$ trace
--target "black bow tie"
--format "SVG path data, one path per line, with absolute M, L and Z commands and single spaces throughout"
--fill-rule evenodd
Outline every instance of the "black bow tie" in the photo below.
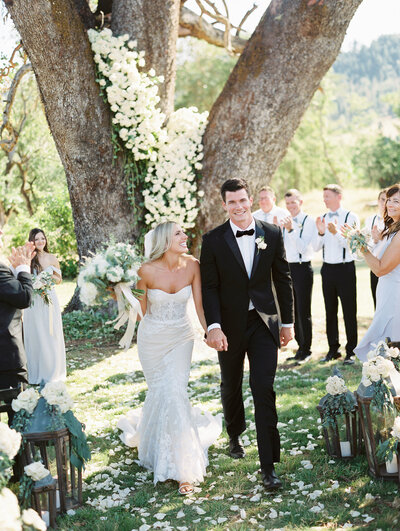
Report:
M 245 235 L 251 236 L 255 233 L 255 229 L 248 229 L 250 230 L 239 231 L 239 229 L 236 233 L 236 238 L 239 238 Z

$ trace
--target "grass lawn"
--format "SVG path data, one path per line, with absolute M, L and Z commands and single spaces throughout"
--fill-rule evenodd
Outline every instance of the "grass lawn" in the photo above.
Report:
M 84 507 L 71 516 L 58 519 L 60 530 L 114 530 L 123 531 L 155 529 L 199 530 L 254 529 L 336 529 L 347 528 L 373 530 L 398 529 L 400 499 L 396 483 L 373 480 L 368 474 L 366 458 L 362 456 L 350 461 L 332 460 L 326 454 L 316 407 L 319 400 L 325 393 L 325 382 L 335 364 L 322 365 L 317 361 L 327 350 L 324 328 L 324 316 L 319 267 L 317 263 L 313 304 L 314 328 L 313 359 L 304 365 L 295 366 L 285 361 L 292 351 L 289 347 L 282 351 L 276 381 L 276 386 L 283 459 L 276 469 L 284 482 L 284 489 L 272 495 L 265 492 L 259 481 L 252 399 L 247 379 L 243 385 L 248 424 L 244 437 L 247 454 L 246 459 L 238 461 L 229 459 L 226 452 L 227 438 L 225 431 L 209 453 L 210 463 L 206 480 L 189 499 L 179 496 L 175 482 L 153 485 L 152 475 L 136 464 L 137 452 L 124 446 L 115 427 L 119 416 L 130 409 L 141 405 L 145 396 L 146 386 L 134 346 L 125 353 L 116 346 L 119 334 L 103 342 L 96 337 L 92 339 L 89 327 L 85 338 L 68 341 L 68 386 L 76 402 L 76 415 L 86 425 L 93 456 L 85 472 Z M 219 371 L 215 355 L 210 351 L 209 357 L 195 356 L 191 372 L 190 395 L 192 403 L 216 412 L 222 411 L 219 400 Z M 367 327 L 373 312 L 372 299 L 369 290 L 369 270 L 360 263 L 357 268 L 360 336 Z M 338 363 L 351 391 L 358 386 L 361 373 L 360 363 L 350 367 Z M 59 298 L 65 303 L 74 288 L 74 283 L 65 283 Z M 341 335 L 343 339 L 343 324 L 341 320 Z

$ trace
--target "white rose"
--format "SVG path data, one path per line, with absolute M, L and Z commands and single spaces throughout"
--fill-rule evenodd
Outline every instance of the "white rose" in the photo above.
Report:
M 9 428 L 7 424 L 0 422 L 0 451 L 7 455 L 12 460 L 18 452 L 21 444 L 21 434 L 13 429 Z
M 390 347 L 387 352 L 388 352 L 388 355 L 392 358 L 398 358 L 400 355 L 400 353 L 399 348 L 395 347 Z
M 66 386 L 64 382 L 58 381 L 60 382 L 48 382 L 42 390 L 41 393 L 42 395 L 50 405 L 59 406 L 61 413 L 65 413 L 73 408 L 74 403 L 67 390 Z
M 25 525 L 29 527 L 32 527 L 40 531 L 46 531 L 47 527 L 46 523 L 44 522 L 37 512 L 33 509 L 26 509 L 28 510 L 23 510 L 22 516 L 22 520 Z
M 49 472 L 45 467 L 43 463 L 39 461 L 37 461 L 25 466 L 24 469 L 25 473 L 30 477 L 31 477 L 33 481 L 38 481 L 48 476 Z
M 7 488 L 3 488 L 0 492 L 0 527 L 1 531 L 22 531 L 22 524 L 20 520 L 20 510 L 17 498 L 13 492 Z
M 44 287 L 44 283 L 38 278 L 36 278 L 33 283 L 33 285 L 32 283 L 33 289 L 37 290 L 40 289 Z

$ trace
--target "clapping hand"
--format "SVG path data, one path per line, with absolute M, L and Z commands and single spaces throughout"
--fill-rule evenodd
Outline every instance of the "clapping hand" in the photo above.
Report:
M 9 260 L 12 266 L 16 268 L 21 265 L 26 265 L 30 267 L 31 261 L 36 254 L 34 242 L 28 242 L 24 245 L 16 248 L 13 247 Z
M 375 244 L 378 243 L 379 239 L 380 241 L 382 236 L 382 231 L 379 230 L 378 226 L 374 225 L 371 231 L 371 236 Z
M 325 220 L 322 216 L 316 218 L 316 224 L 318 232 L 318 233 L 322 235 L 325 234 L 326 227 Z
M 293 221 L 291 216 L 286 216 L 288 217 L 283 218 L 281 222 L 282 226 L 288 231 L 291 231 L 293 228 Z
M 336 222 L 330 221 L 329 220 L 327 227 L 329 232 L 334 235 L 338 233 L 337 225 Z

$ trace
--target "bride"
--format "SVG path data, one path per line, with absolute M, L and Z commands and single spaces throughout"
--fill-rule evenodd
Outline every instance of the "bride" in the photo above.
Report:
M 140 464 L 154 472 L 154 483 L 171 479 L 179 483 L 179 494 L 186 495 L 194 491 L 193 485 L 202 481 L 208 464 L 207 449 L 217 438 L 221 431 L 221 418 L 191 407 L 187 392 L 194 336 L 187 312 L 187 304 L 192 294 L 199 321 L 206 332 L 206 325 L 202 305 L 199 261 L 187 254 L 187 237 L 179 225 L 172 222 L 166 222 L 158 225 L 151 233 L 151 248 L 148 261 L 140 267 L 137 288 L 144 291 L 141 304 L 144 317 L 139 325 L 137 341 L 139 357 L 148 387 L 148 392 L 142 410 L 131 411 L 119 420 L 118 426 L 123 432 L 121 438 L 127 446 L 137 447 Z
M 400 184 L 396 184 L 386 190 L 386 204 L 384 216 L 385 227 L 382 234 L 382 244 L 378 257 L 374 256 L 368 249 L 363 255 L 372 272 L 379 277 L 376 294 L 376 311 L 372 322 L 367 332 L 354 351 L 358 358 L 362 361 L 366 361 L 368 352 L 380 341 L 388 337 L 393 341 L 400 341 Z

